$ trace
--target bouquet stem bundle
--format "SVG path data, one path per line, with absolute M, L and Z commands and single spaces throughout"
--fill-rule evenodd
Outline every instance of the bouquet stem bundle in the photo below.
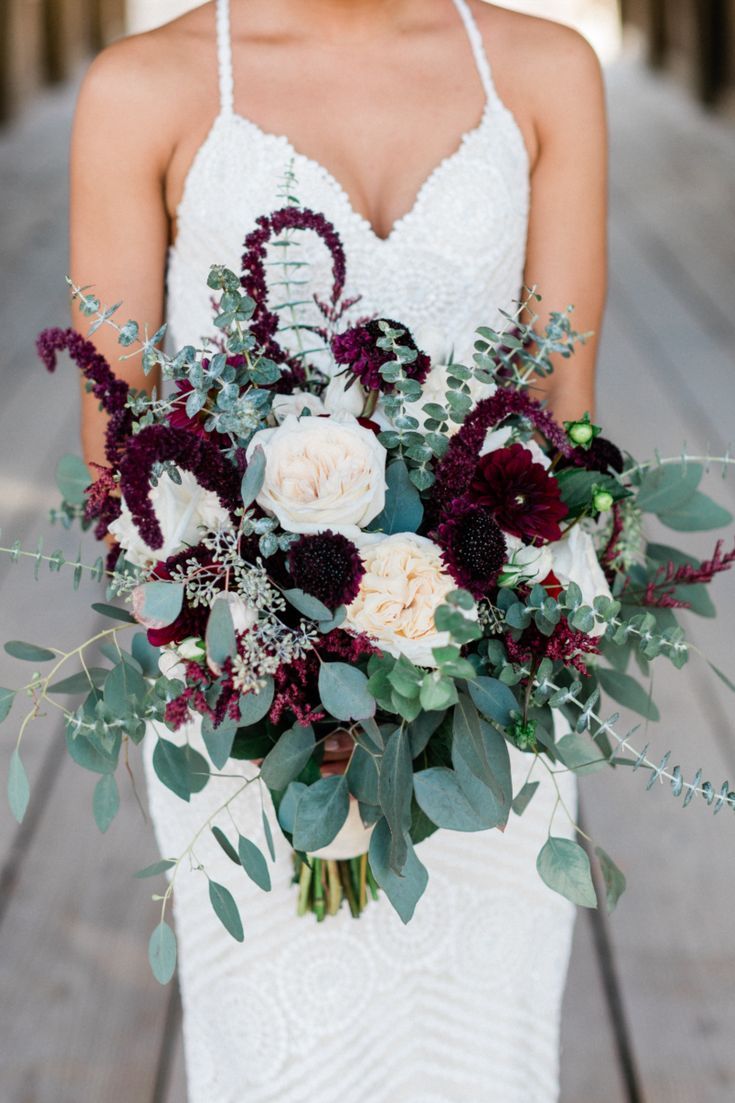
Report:
M 320 923 L 328 916 L 337 915 L 345 899 L 353 918 L 359 918 L 371 899 L 376 900 L 378 896 L 378 886 L 370 867 L 367 854 L 350 859 L 321 859 L 313 857 L 307 860 L 294 853 L 294 883 L 299 884 L 297 913 L 300 917 L 312 912 Z

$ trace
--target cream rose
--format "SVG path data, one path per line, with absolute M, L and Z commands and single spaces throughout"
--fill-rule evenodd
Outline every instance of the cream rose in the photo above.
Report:
M 358 417 L 362 414 L 365 404 L 366 396 L 362 387 L 355 377 L 348 373 L 343 373 L 332 377 L 323 394 L 323 402 L 325 410 L 331 414 L 337 414 L 346 413 Z M 349 387 L 350 380 L 354 380 Z
M 162 476 L 150 491 L 150 499 L 160 526 L 164 541 L 162 548 L 152 549 L 143 540 L 123 499 L 121 516 L 109 525 L 109 530 L 124 550 L 126 559 L 135 566 L 150 567 L 199 542 L 201 529 L 216 531 L 231 524 L 229 513 L 221 504 L 216 493 L 204 489 L 190 472 L 181 470 L 181 485 L 177 484 L 167 475 Z
M 552 570 L 564 588 L 573 582 L 580 588 L 584 604 L 592 606 L 595 598 L 599 596 L 612 597 L 607 580 L 599 563 L 592 537 L 577 524 L 570 531 L 562 540 L 549 545 L 553 563 Z M 605 633 L 606 624 L 598 624 L 589 634 L 595 638 Z
M 373 432 L 361 426 L 353 416 L 342 414 L 327 418 L 297 418 L 289 415 L 279 428 L 261 430 L 254 435 L 247 449 L 248 458 L 258 446 L 263 449 L 266 461 L 265 480 L 256 501 L 267 512 L 276 516 L 282 527 L 289 532 L 314 533 L 330 529 L 353 538 L 382 511 L 385 501 L 385 474 L 386 452 Z
M 296 392 L 288 395 L 276 395 L 272 402 L 271 411 L 276 422 L 280 424 L 290 415 L 299 417 L 306 408 L 314 417 L 327 412 L 321 398 L 308 392 Z
M 447 593 L 457 588 L 456 583 L 445 570 L 439 548 L 429 539 L 410 533 L 401 533 L 361 543 L 360 548 L 365 570 L 358 595 L 347 610 L 346 625 L 357 631 L 366 633 L 382 649 L 397 657 L 404 655 L 418 666 L 436 667 L 432 650 L 449 642 L 448 632 L 437 632 L 434 620 L 435 610 L 444 603 Z
M 524 543 L 517 537 L 504 532 L 509 558 L 502 572 L 506 577 L 514 576 L 514 584 L 521 581 L 532 585 L 544 580 L 553 568 L 553 560 L 550 546 L 535 547 Z

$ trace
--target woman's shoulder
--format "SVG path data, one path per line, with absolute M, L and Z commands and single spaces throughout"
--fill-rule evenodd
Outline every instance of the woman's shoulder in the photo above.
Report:
M 79 94 L 78 113 L 106 121 L 123 131 L 145 124 L 146 133 L 158 132 L 159 139 L 170 133 L 176 133 L 178 120 L 185 117 L 191 102 L 201 104 L 207 82 L 206 73 L 216 74 L 216 51 L 211 2 L 159 28 L 124 37 L 104 49 L 89 66 Z M 216 78 L 211 83 L 211 96 L 216 97 Z

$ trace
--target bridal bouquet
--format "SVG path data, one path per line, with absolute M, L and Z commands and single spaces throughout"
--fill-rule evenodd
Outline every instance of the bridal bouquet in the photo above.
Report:
M 209 274 L 219 337 L 203 347 L 161 352 L 162 331 L 148 336 L 79 286 L 72 291 L 93 327 L 114 326 L 125 355 L 141 354 L 146 370 L 161 367 L 169 395 L 134 393 L 89 342 L 72 330 L 45 331 L 37 346 L 49 372 L 66 349 L 109 417 L 104 467 L 66 457 L 59 467 L 63 522 L 79 521 L 116 545 L 90 569 L 124 604 L 94 605 L 111 625 L 70 655 L 16 640 L 5 646 L 12 656 L 49 669 L 24 687 L 33 702 L 20 734 L 50 696 L 78 694 L 78 707 L 62 705 L 71 758 L 99 776 L 92 803 L 103 832 L 117 811 L 116 768 L 153 721 L 158 734 L 152 763 L 161 783 L 187 802 L 235 758 L 259 762 L 252 784 L 268 788 L 279 825 L 294 850 L 299 909 L 324 917 L 346 903 L 356 916 L 380 888 L 407 923 L 428 881 L 416 845 L 438 828 L 468 832 L 507 827 L 510 815 L 523 815 L 538 786 L 531 773 L 624 766 L 646 769 L 650 784 L 667 779 L 686 805 L 697 794 L 716 810 L 735 806 L 735 793 L 651 759 L 601 711 L 601 692 L 650 719 L 658 714 L 644 683 L 650 662 L 660 656 L 682 668 L 689 654 L 676 609 L 712 612 L 705 585 L 735 561 L 720 541 L 706 562 L 644 538 L 641 518 L 650 512 L 676 532 L 726 525 L 732 518 L 699 489 L 704 464 L 688 457 L 639 463 L 620 451 L 587 416 L 560 426 L 530 392 L 533 381 L 550 373 L 552 357 L 569 357 L 577 339 L 568 314 L 554 314 L 544 331 L 534 332 L 530 297 L 502 332 L 479 328 L 471 365 L 428 356 L 400 320 L 370 317 L 346 324 L 358 301 L 345 296 L 345 257 L 335 229 L 320 215 L 290 204 L 259 221 L 246 240 L 241 275 L 217 266 Z M 548 885 L 582 906 L 597 906 L 591 860 L 600 864 L 607 905 L 612 910 L 626 882 L 606 851 L 551 834 L 538 856 L 538 872 Z M 332 288 L 312 299 L 314 322 L 298 321 L 293 250 L 305 231 L 318 235 L 331 256 Z M 164 981 L 172 974 L 176 940 L 164 917 L 181 858 L 171 856 L 140 873 L 171 876 L 150 952 L 154 973 Z M 271 887 L 267 858 L 252 841 L 213 829 L 222 847 L 264 889 Z M 10 764 L 9 803 L 20 820 L 29 798 L 19 739 Z M 231 935 L 243 938 L 237 904 L 226 888 L 210 883 L 212 905 Z M 198 716 L 206 755 L 169 737 Z M 509 747 L 528 757 L 529 780 L 513 792 Z M 286 302 L 271 307 L 267 276 L 277 263 Z M 61 570 L 64 556 L 5 549 Z M 0 719 L 9 714 L 16 693 L 0 689 Z M 329 765 L 329 747 L 346 752 L 341 766 Z M 59 676 L 73 654 L 82 670 Z M 264 810 L 265 833 L 272 851 L 272 826 Z M 86 567 L 71 563 L 77 583 Z M 560 737 L 554 713 L 566 719 Z

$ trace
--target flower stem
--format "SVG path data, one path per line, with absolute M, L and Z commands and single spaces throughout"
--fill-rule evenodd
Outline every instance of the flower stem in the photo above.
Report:
M 310 892 L 312 877 L 312 869 L 308 862 L 303 862 L 301 868 L 299 879 L 299 892 L 297 908 L 297 914 L 301 916 L 305 915 L 308 909 Z

